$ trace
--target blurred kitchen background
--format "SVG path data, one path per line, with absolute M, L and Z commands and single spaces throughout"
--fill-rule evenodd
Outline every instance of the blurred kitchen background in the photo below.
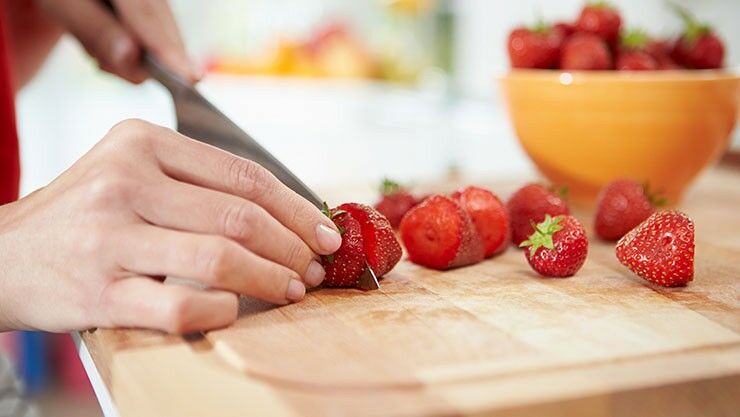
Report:
M 534 23 L 538 14 L 550 20 L 573 20 L 584 3 L 580 0 L 536 1 L 452 0 L 170 0 L 192 57 L 207 73 L 198 88 L 222 110 L 267 147 L 316 190 L 351 185 L 373 187 L 384 175 L 409 183 L 427 181 L 453 172 L 473 179 L 533 175 L 533 169 L 515 139 L 498 95 L 496 77 L 507 72 L 506 35 L 515 24 Z M 65 37 L 34 81 L 17 98 L 23 169 L 22 192 L 26 194 L 48 183 L 94 145 L 115 122 L 134 116 L 174 128 L 174 114 L 166 90 L 151 81 L 135 87 L 99 71 L 73 38 Z M 100 415 L 68 337 L 51 338 L 37 333 L 0 334 L 0 349 L 11 350 L 32 396 L 38 397 L 49 415 Z M 727 44 L 726 66 L 740 64 L 740 3 L 736 0 L 678 0 L 702 19 L 712 23 Z M 630 27 L 643 27 L 656 36 L 676 34 L 681 26 L 662 0 L 614 0 Z M 737 131 L 733 143 L 740 145 Z

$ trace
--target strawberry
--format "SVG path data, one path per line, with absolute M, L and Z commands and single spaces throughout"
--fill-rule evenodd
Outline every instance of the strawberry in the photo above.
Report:
M 472 264 L 481 261 L 484 257 L 484 247 L 472 221 L 466 211 L 450 198 L 442 195 L 435 195 L 428 198 L 408 212 L 401 221 L 400 230 L 401 238 L 405 246 L 411 261 L 420 265 L 440 270 Z
M 618 40 L 622 21 L 618 10 L 605 1 L 590 3 L 583 7 L 577 20 L 575 25 L 578 32 L 587 33 L 597 36 L 606 42 L 611 46 L 615 46 Z
M 658 61 L 650 54 L 645 49 L 649 41 L 649 37 L 644 31 L 638 30 L 633 30 L 623 36 L 620 43 L 620 50 L 618 54 L 615 66 L 617 70 L 633 71 L 646 70 L 654 70 L 658 69 Z
M 540 184 L 528 184 L 515 192 L 510 198 L 507 203 L 510 218 L 512 239 L 513 244 L 518 245 L 525 240 L 533 232 L 532 223 L 538 223 L 544 221 L 546 213 L 553 216 L 569 214 L 569 210 L 568 206 L 562 199 Z
M 387 273 L 400 261 L 402 254 L 402 250 L 396 238 L 392 228 L 388 220 L 380 213 L 371 207 L 367 205 L 356 203 L 346 203 L 338 206 L 338 209 L 343 210 L 350 214 L 360 225 L 363 244 L 363 252 L 368 263 L 377 277 L 379 278 Z
M 689 11 L 674 4 L 673 7 L 684 22 L 685 26 L 684 31 L 676 41 L 670 56 L 678 63 L 688 68 L 697 69 L 713 69 L 722 67 L 724 58 L 724 45 L 722 41 L 708 24 L 699 22 Z
M 563 37 L 561 32 L 555 30 L 543 24 L 539 24 L 533 28 L 519 27 L 510 32 L 508 39 L 508 52 L 512 68 L 528 68 L 551 69 L 557 66 L 560 49 Z
M 501 252 L 507 248 L 510 237 L 508 211 L 497 196 L 491 191 L 474 186 L 470 186 L 453 193 L 451 197 L 467 212 L 474 224 L 477 231 L 481 237 L 484 247 L 484 256 L 489 257 Z
M 553 30 L 559 31 L 563 39 L 564 39 L 572 35 L 576 30 L 574 25 L 568 22 L 558 22 L 552 25 Z
M 647 185 L 642 185 L 631 179 L 618 179 L 608 184 L 601 190 L 597 200 L 597 205 L 595 219 L 595 230 L 597 235 L 604 240 L 617 240 L 646 219 L 655 211 L 655 207 L 665 205 L 665 200 L 657 197 L 651 193 Z
M 381 192 L 381 198 L 374 206 L 379 212 L 387 218 L 393 228 L 398 228 L 402 218 L 406 212 L 420 202 L 411 194 L 404 189 L 397 183 L 388 179 L 384 179 L 380 188 Z
M 616 246 L 616 255 L 620 262 L 639 276 L 656 284 L 667 287 L 684 286 L 694 278 L 694 223 L 689 217 L 678 211 L 669 210 L 654 213 L 649 218 L 632 230 L 619 240 Z
M 526 247 L 530 248 L 524 253 L 531 267 L 540 274 L 547 277 L 568 277 L 574 275 L 582 266 L 586 259 L 588 251 L 588 241 L 584 227 L 575 217 L 569 215 L 552 217 L 548 214 L 542 222 L 533 226 L 534 231 L 529 238 L 521 243 L 519 247 Z
M 657 63 L 657 70 L 672 70 L 681 68 L 670 56 L 673 45 L 672 42 L 665 40 L 649 40 L 645 46 L 644 50 L 653 57 L 653 58 Z
M 348 212 L 337 208 L 331 210 L 325 205 L 324 212 L 338 227 L 342 235 L 342 242 L 340 247 L 334 254 L 322 256 L 322 264 L 325 270 L 324 286 L 335 287 L 354 287 L 367 266 L 360 223 Z
M 567 70 L 606 70 L 612 68 L 612 58 L 611 53 L 606 43 L 600 38 L 594 35 L 579 33 L 573 35 L 564 43 L 560 59 L 560 68 Z

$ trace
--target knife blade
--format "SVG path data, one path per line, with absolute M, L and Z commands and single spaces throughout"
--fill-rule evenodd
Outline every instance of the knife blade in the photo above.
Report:
M 321 210 L 324 201 L 254 139 L 239 127 L 199 93 L 191 83 L 165 67 L 149 53 L 144 53 L 143 63 L 150 75 L 166 88 L 171 94 L 175 109 L 178 132 L 193 139 L 209 144 L 258 163 L 275 175 L 280 181 Z M 379 289 L 379 281 L 370 266 L 366 264 L 366 271 L 361 275 L 358 287 L 364 290 Z

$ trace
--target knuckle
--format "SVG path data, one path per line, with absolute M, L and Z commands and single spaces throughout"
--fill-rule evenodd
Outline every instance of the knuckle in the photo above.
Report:
M 178 296 L 171 298 L 164 307 L 164 328 L 170 333 L 177 334 L 182 333 L 187 330 L 188 318 L 188 312 L 193 301 L 186 294 L 178 294 Z
M 130 146 L 133 145 L 142 145 L 146 143 L 150 137 L 149 132 L 151 129 L 152 125 L 144 120 L 136 119 L 126 119 L 115 124 L 109 131 L 105 137 L 104 141 L 115 144 L 117 146 L 124 143 Z
M 122 169 L 118 168 L 114 165 L 109 165 L 103 169 L 99 169 L 92 172 L 86 191 L 86 201 L 94 207 L 120 205 L 131 198 L 135 187 L 135 183 L 130 176 L 127 176 Z
M 311 259 L 312 259 L 308 249 L 300 242 L 295 242 L 290 244 L 287 250 L 286 257 L 286 265 L 294 269 L 300 269 L 299 273 L 300 272 L 304 272 L 307 266 Z
M 231 270 L 232 242 L 225 239 L 214 239 L 212 244 L 201 245 L 198 255 L 198 261 L 203 271 L 205 280 L 213 285 L 219 286 L 224 283 L 227 279 Z
M 255 235 L 255 231 L 259 226 L 260 220 L 253 205 L 247 204 L 241 204 L 237 205 L 232 205 L 225 209 L 223 216 L 223 232 L 225 236 L 239 240 L 244 242 L 249 241 L 252 236 Z
M 242 194 L 250 197 L 254 197 L 262 195 L 271 191 L 270 182 L 270 173 L 258 163 L 252 161 L 231 157 L 229 164 L 228 171 L 229 179 Z

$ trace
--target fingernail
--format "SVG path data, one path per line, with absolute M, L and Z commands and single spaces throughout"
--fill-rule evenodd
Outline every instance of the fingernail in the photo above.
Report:
M 325 271 L 323 267 L 316 261 L 312 261 L 309 265 L 306 272 L 305 277 L 305 281 L 309 286 L 314 287 L 319 285 L 324 279 L 325 275 Z
M 304 297 L 306 290 L 305 286 L 299 281 L 292 278 L 289 283 L 286 295 L 286 298 L 291 301 L 294 302 L 300 301 Z
M 338 250 L 341 245 L 342 240 L 341 236 L 338 232 L 331 228 L 323 224 L 319 224 L 316 231 L 317 237 L 318 242 L 321 249 L 327 254 L 332 253 Z

